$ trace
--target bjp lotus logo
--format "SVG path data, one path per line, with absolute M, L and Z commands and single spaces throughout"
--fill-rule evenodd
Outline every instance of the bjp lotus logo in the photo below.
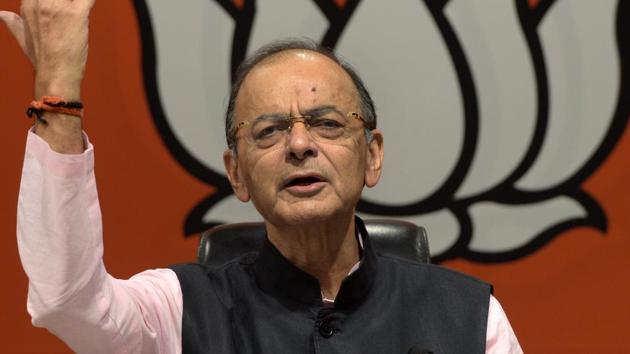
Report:
M 385 136 L 386 153 L 385 170 L 380 186 L 366 191 L 358 209 L 363 216 L 404 218 L 428 228 L 435 261 L 458 257 L 481 261 L 507 261 L 531 253 L 568 228 L 587 226 L 606 231 L 607 219 L 600 205 L 581 186 L 603 162 L 623 132 L 630 113 L 630 26 L 630 3 L 626 1 L 543 1 L 533 7 L 526 0 L 504 1 L 470 0 L 403 0 L 395 3 L 377 0 L 350 0 L 340 7 L 334 0 L 244 1 L 238 5 L 228 0 L 189 0 L 185 4 L 169 1 L 136 1 L 143 37 L 146 88 L 155 123 L 175 159 L 190 173 L 217 189 L 193 207 L 185 222 L 185 234 L 195 234 L 217 223 L 261 219 L 253 207 L 235 200 L 224 173 L 221 153 L 224 149 L 223 118 L 232 71 L 251 50 L 276 37 L 313 37 L 351 60 L 371 89 Z

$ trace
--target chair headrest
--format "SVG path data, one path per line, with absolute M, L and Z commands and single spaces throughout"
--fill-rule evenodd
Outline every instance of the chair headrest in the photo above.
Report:
M 264 223 L 257 223 L 238 223 L 219 225 L 203 233 L 198 250 L 197 261 L 210 267 L 217 267 L 245 254 L 258 251 L 265 238 L 266 233 Z M 372 245 L 377 253 L 406 260 L 423 263 L 430 263 L 430 255 L 427 235 L 424 228 L 406 221 L 373 219 L 364 221 Z

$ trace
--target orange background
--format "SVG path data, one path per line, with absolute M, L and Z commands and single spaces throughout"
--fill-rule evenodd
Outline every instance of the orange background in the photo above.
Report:
M 142 270 L 194 259 L 197 239 L 183 237 L 184 215 L 210 192 L 209 187 L 192 177 L 173 160 L 160 139 L 151 119 L 144 92 L 141 64 L 140 38 L 133 3 L 121 1 L 99 1 L 95 7 L 91 20 L 90 58 L 82 95 L 87 107 L 85 128 L 96 147 L 96 172 L 104 221 L 105 243 L 105 262 L 110 273 L 118 277 L 127 277 Z M 626 184 L 630 179 L 630 132 L 626 130 L 625 134 L 602 166 L 585 184 L 585 188 L 602 206 L 608 218 L 609 228 L 605 234 L 588 228 L 574 229 L 559 236 L 535 254 L 513 262 L 500 264 L 478 264 L 461 260 L 449 261 L 445 265 L 479 277 L 495 285 L 495 291 L 508 315 L 525 352 L 534 353 L 630 353 L 630 236 L 630 189 Z M 0 131 L 0 157 L 3 167 L 0 176 L 0 263 L 0 278 L 3 282 L 1 297 L 3 308 L 0 312 L 0 353 L 70 353 L 60 341 L 44 330 L 32 327 L 26 309 L 27 280 L 19 261 L 15 237 L 17 197 L 26 132 L 31 123 L 24 115 L 25 106 L 32 97 L 32 68 L 6 29 L 0 29 L 0 118 L 3 122 Z M 18 10 L 19 1 L 2 1 L 3 9 Z

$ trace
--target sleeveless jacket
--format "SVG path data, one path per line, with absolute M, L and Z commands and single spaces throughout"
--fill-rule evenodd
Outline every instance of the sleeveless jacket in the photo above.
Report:
M 374 353 L 408 353 L 413 346 L 436 353 L 484 353 L 489 300 L 491 286 L 472 278 L 438 266 L 416 263 L 376 254 L 371 245 L 363 223 L 357 217 L 357 226 L 361 235 L 365 235 L 363 253 L 360 267 L 343 281 L 333 307 L 323 306 L 319 284 L 316 279 L 293 265 L 267 240 L 258 252 L 248 254 L 211 270 L 200 264 L 188 264 L 172 266 L 179 279 L 183 295 L 182 341 L 183 353 Z

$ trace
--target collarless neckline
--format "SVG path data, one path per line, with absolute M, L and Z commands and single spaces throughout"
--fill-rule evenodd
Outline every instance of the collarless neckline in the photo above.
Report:
M 257 259 L 254 264 L 254 274 L 259 288 L 275 297 L 286 298 L 306 305 L 318 307 L 324 306 L 323 304 L 319 282 L 316 278 L 300 269 L 287 260 L 269 240 L 265 234 L 265 239 L 259 250 Z M 360 235 L 363 239 L 363 250 L 358 269 L 347 276 L 342 282 L 340 289 L 334 302 L 334 308 L 341 309 L 347 309 L 359 305 L 369 292 L 376 276 L 376 257 L 370 243 L 368 233 L 362 220 L 355 216 L 355 224 Z

